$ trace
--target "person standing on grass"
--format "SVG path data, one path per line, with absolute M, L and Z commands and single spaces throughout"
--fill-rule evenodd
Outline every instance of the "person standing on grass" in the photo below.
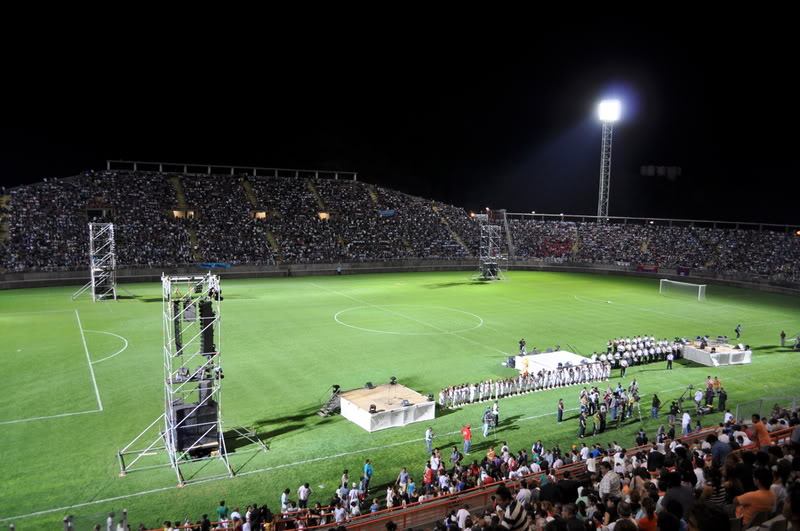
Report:
M 666 358 L 667 360 L 667 370 L 671 370 L 673 369 L 673 365 L 674 355 L 671 351 L 670 353 L 668 353 Z
M 560 425 L 561 421 L 562 423 L 564 410 L 565 409 L 563 399 L 559 399 L 557 407 L 557 421 Z
M 654 394 L 651 405 L 651 418 L 653 419 L 657 419 L 658 417 L 658 413 L 661 403 L 660 399 L 658 398 L 657 394 Z
M 700 409 L 703 398 L 703 392 L 699 389 L 695 392 L 694 397 L 694 401 L 696 405 L 696 409 L 698 410 Z
M 586 417 L 584 412 L 581 412 L 579 416 L 579 438 L 583 439 L 585 437 L 586 423 L 587 425 Z
M 306 509 L 308 500 L 312 492 L 309 486 L 309 483 L 305 483 L 299 487 L 297 491 L 298 500 L 300 509 Z
M 691 418 L 689 413 L 685 411 L 684 412 L 682 418 L 682 433 L 685 435 L 689 434 L 691 427 Z
M 786 336 L 785 331 L 782 330 L 780 334 L 780 345 L 781 347 L 785 347 L 785 340 Z
M 470 453 L 471 437 L 472 439 L 471 425 L 467 424 L 464 428 L 462 428 L 461 432 L 463 439 L 463 451 L 464 455 L 469 455 Z
M 363 471 L 364 473 L 364 493 L 367 494 L 370 481 L 373 475 L 373 468 L 369 459 L 366 459 Z
M 483 429 L 483 434 L 484 438 L 488 437 L 489 432 L 493 418 L 491 411 L 491 409 L 487 407 L 485 411 L 482 419 Z
M 742 327 L 740 323 L 735 329 L 736 337 L 738 339 L 740 338 L 742 329 Z
M 719 393 L 719 409 L 720 411 L 724 411 L 727 409 L 725 409 L 727 398 L 727 393 L 722 386 L 721 388 L 720 386 Z
M 434 438 L 434 435 L 432 427 L 428 427 L 425 433 L 425 440 L 427 452 L 429 455 L 432 454 L 432 442 Z

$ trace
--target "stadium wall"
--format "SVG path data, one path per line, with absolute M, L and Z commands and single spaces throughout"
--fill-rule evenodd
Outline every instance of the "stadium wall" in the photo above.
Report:
M 355 274 L 454 271 L 478 271 L 475 260 L 424 260 L 420 259 L 391 262 L 374 262 L 331 264 L 303 264 L 256 266 L 238 266 L 213 270 L 225 278 L 263 278 L 335 275 L 339 265 L 342 269 L 342 274 Z M 686 282 L 713 284 L 750 289 L 787 295 L 800 296 L 800 284 L 777 280 L 728 278 L 723 274 L 706 271 L 686 277 L 678 275 L 675 269 L 662 269 L 657 273 L 635 271 L 635 265 L 619 266 L 608 264 L 565 263 L 515 260 L 509 262 L 509 269 L 524 271 L 546 271 L 628 276 L 658 279 L 663 278 Z M 84 270 L 74 271 L 40 272 L 24 272 L 0 274 L 0 289 L 10 289 L 78 285 L 88 283 L 88 272 Z M 208 270 L 190 265 L 183 267 L 159 268 L 119 268 L 117 274 L 120 284 L 136 282 L 159 282 L 162 273 L 175 274 L 198 274 Z

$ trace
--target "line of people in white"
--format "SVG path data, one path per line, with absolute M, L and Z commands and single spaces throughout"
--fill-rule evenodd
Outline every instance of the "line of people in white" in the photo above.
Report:
M 621 366 L 623 360 L 627 361 L 628 366 L 645 364 L 664 361 L 671 361 L 680 357 L 682 346 L 681 341 L 670 341 L 665 338 L 658 340 L 652 335 L 608 339 L 606 348 L 606 352 L 599 355 L 595 352 L 592 356 L 592 360 L 609 361 L 616 367 Z
M 552 370 L 543 369 L 535 373 L 523 370 L 518 376 L 506 379 L 487 380 L 473 384 L 464 384 L 448 387 L 440 390 L 438 400 L 440 408 L 451 408 L 491 400 L 538 391 L 607 380 L 610 378 L 612 366 L 610 362 L 588 361 L 579 365 L 564 365 Z

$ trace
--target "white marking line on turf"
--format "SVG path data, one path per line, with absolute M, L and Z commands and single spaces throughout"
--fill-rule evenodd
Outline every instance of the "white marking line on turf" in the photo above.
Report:
M 104 334 L 114 336 L 120 339 L 124 342 L 124 346 L 118 351 L 111 355 L 99 360 L 93 361 L 90 363 L 94 364 L 102 362 L 112 358 L 126 350 L 128 346 L 128 341 L 123 337 L 119 335 L 110 332 L 91 330 L 88 329 L 83 332 L 88 332 Z
M 98 404 L 99 410 L 103 412 L 103 408 L 91 360 L 85 338 L 84 330 L 82 326 L 78 311 L 79 310 L 75 309 L 75 314 L 78 324 L 90 372 L 92 379 L 95 392 Z
M 447 331 L 435 326 L 401 314 L 386 309 L 382 307 L 343 293 L 312 283 L 309 284 L 316 287 L 343 297 L 345 297 L 370 307 L 373 307 L 410 320 L 439 331 L 443 333 L 447 333 Z M 450 333 L 451 335 L 480 346 L 500 353 L 504 355 L 508 355 L 508 353 L 480 343 L 471 339 L 458 335 L 455 333 Z
M 473 330 L 482 326 L 484 322 L 481 317 L 473 313 L 451 308 L 434 306 L 418 305 L 392 304 L 394 305 L 381 305 L 380 308 L 384 308 L 388 306 L 417 307 L 422 308 L 431 308 L 458 312 L 466 314 L 477 318 L 480 322 L 473 327 L 460 330 L 423 333 L 424 332 L 398 332 L 379 330 L 360 327 L 348 324 L 340 320 L 339 316 L 343 313 L 354 310 L 366 308 L 371 308 L 376 306 L 362 306 L 345 309 L 338 312 L 334 315 L 334 320 L 338 323 L 344 326 L 364 331 L 379 333 L 399 335 L 414 335 L 418 336 L 429 335 L 456 334 Z
M 94 410 L 78 412 L 59 414 L 57 415 L 43 416 L 31 418 L 0 422 L 0 425 L 14 424 L 19 423 L 40 420 L 58 418 L 70 416 L 80 415 L 93 413 L 97 413 L 103 411 L 98 409 L 99 410 Z
M 56 313 L 71 312 L 74 310 L 68 309 L 63 310 L 46 310 L 38 311 L 16 312 L 4 312 L 0 313 L 0 315 L 16 315 L 33 314 L 52 313 Z
M 381 446 L 373 447 L 300 461 L 282 464 L 239 473 L 234 478 L 224 477 L 219 477 L 196 481 L 185 485 L 184 489 L 196 485 L 226 479 L 230 479 L 285 468 L 323 461 L 340 457 L 344 457 L 361 453 L 376 451 L 408 444 L 422 442 L 424 438 L 415 439 Z M 1 518 L 0 523 L 58 512 L 63 512 L 72 509 L 80 508 L 103 503 L 107 503 L 166 491 L 174 491 L 176 487 L 170 486 L 150 490 L 137 492 L 125 495 L 68 506 L 40 511 L 23 515 Z M 557 414 L 555 411 L 524 418 L 518 421 L 531 420 Z M 686 388 L 686 385 L 670 389 L 658 390 L 663 393 Z M 754 376 L 785 369 L 781 367 L 760 372 Z M 455 435 L 461 431 L 453 431 L 439 434 L 441 436 Z M 573 411 L 579 408 L 572 408 L 565 411 Z

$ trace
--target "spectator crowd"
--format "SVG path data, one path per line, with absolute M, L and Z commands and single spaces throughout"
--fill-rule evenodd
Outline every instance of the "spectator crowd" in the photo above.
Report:
M 118 263 L 122 265 L 181 265 L 197 261 L 260 264 L 277 260 L 287 263 L 324 263 L 398 260 L 416 258 L 461 259 L 479 254 L 480 224 L 463 209 L 357 181 L 295 177 L 269 177 L 245 175 L 168 174 L 151 172 L 112 170 L 85 173 L 71 178 L 54 179 L 9 190 L 10 199 L 0 213 L 8 227 L 8 236 L 0 244 L 0 262 L 7 271 L 76 269 L 86 267 L 88 248 L 87 222 L 100 211 L 116 226 Z M 800 238 L 789 232 L 701 227 L 512 219 L 507 223 L 516 258 L 526 260 L 679 267 L 741 277 L 755 277 L 800 282 Z M 193 215 L 176 216 L 175 210 Z
M 258 529 L 301 529 L 320 525 L 333 531 L 344 531 L 353 520 L 366 515 L 398 509 L 420 502 L 427 502 L 479 487 L 499 485 L 488 507 L 474 510 L 467 503 L 452 501 L 447 517 L 424 528 L 440 530 L 503 531 L 625 530 L 629 531 L 728 530 L 735 521 L 743 530 L 768 521 L 792 525 L 780 529 L 799 529 L 800 519 L 800 421 L 797 410 L 775 408 L 771 420 L 754 415 L 747 423 L 728 417 L 716 427 L 706 429 L 691 436 L 666 438 L 659 433 L 650 440 L 641 430 L 628 451 L 616 442 L 545 447 L 541 440 L 514 452 L 505 442 L 489 447 L 484 456 L 468 457 L 469 446 L 446 449 L 429 446 L 428 456 L 421 468 L 402 467 L 392 481 L 378 487 L 370 486 L 375 471 L 369 458 L 352 478 L 348 469 L 333 481 L 339 486 L 331 496 L 320 499 L 308 483 L 283 490 L 274 515 L 267 504 L 228 508 L 225 501 L 193 524 L 188 517 L 162 523 L 164 530 L 183 525 L 201 531 L 215 528 L 251 531 Z M 395 530 L 390 521 L 385 528 Z

